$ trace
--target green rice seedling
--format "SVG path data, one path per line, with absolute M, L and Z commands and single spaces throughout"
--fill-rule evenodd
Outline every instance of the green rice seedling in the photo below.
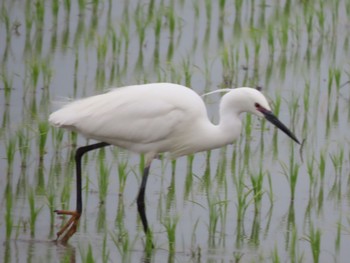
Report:
M 294 202 L 292 201 L 290 201 L 288 211 L 286 217 L 287 217 L 286 226 L 286 230 L 285 243 L 286 249 L 290 249 L 290 252 L 292 252 L 293 246 L 293 231 L 296 231 L 295 215 Z
M 57 154 L 60 149 L 62 144 L 64 132 L 62 129 L 57 129 L 53 127 L 51 127 L 52 140 L 53 144 L 53 148 L 54 148 Z
M 225 147 L 220 150 L 220 157 L 218 161 L 216 170 L 215 177 L 217 183 L 220 188 L 223 191 L 227 192 L 227 186 L 226 173 L 227 161 L 226 156 L 227 151 L 226 147 Z
M 344 154 L 344 150 L 345 149 L 341 148 L 339 155 L 330 155 L 334 169 L 334 181 L 330 189 L 329 194 L 328 194 L 330 198 L 335 200 L 337 206 L 341 204 L 342 196 L 342 180 L 341 173 L 343 164 Z
M 244 43 L 244 51 L 246 63 L 248 65 L 250 56 L 249 53 L 250 55 L 249 51 L 249 47 L 247 43 Z
M 106 35 L 102 37 L 98 37 L 97 46 L 97 59 L 99 66 L 100 66 L 104 65 L 108 49 L 108 36 L 106 33 Z
M 297 118 L 299 116 L 298 112 L 299 102 L 299 98 L 295 97 L 294 92 L 292 96 L 292 97 L 288 106 L 291 118 L 291 126 L 294 127 L 295 123 L 298 121 Z
M 2 258 L 3 258 L 3 262 L 6 263 L 11 262 L 12 258 L 13 259 L 11 255 L 12 255 L 12 251 L 11 242 L 4 242 L 3 244 L 4 252 Z
M 105 87 L 106 76 L 106 72 L 104 68 L 104 67 L 101 66 L 96 68 L 96 72 L 95 77 L 96 75 L 95 85 L 97 90 L 100 90 L 104 88 L 102 87 Z
M 69 22 L 69 16 L 65 18 L 67 21 L 65 22 L 64 27 L 61 32 L 61 43 L 62 51 L 65 52 L 66 52 L 69 46 L 70 29 Z M 87 43 L 86 45 L 88 45 Z
M 274 108 L 274 113 L 278 118 L 280 110 L 281 106 L 282 97 L 280 93 L 281 92 L 277 92 L 276 97 L 274 101 L 273 110 Z M 278 133 L 277 128 L 274 128 L 273 139 L 273 155 L 275 159 L 277 158 L 278 154 Z
M 233 85 L 235 69 L 234 54 L 232 50 L 232 47 L 225 47 L 222 52 L 221 54 L 221 58 L 223 70 L 223 88 L 231 88 Z
M 172 37 L 169 41 L 169 43 L 167 53 L 167 61 L 172 61 L 174 53 L 174 40 Z
M 324 32 L 325 18 L 324 11 L 323 2 L 319 2 L 320 6 L 319 5 L 319 10 L 316 11 L 316 16 L 318 20 L 319 30 L 322 34 Z
M 171 180 L 170 184 L 168 188 L 168 192 L 166 200 L 166 207 L 167 211 L 170 211 L 173 206 L 174 208 L 175 204 L 175 199 L 176 187 L 175 180 L 176 164 L 176 160 L 172 160 L 171 163 Z
M 130 34 L 129 29 L 129 25 L 128 20 L 129 22 L 128 13 L 126 13 L 124 16 L 123 22 L 120 23 L 121 38 L 123 39 L 124 43 L 124 52 L 126 55 L 129 49 Z M 124 66 L 126 67 L 128 62 L 128 58 L 129 57 L 125 56 Z M 128 12 L 129 11 L 124 11 L 124 13 L 127 12 Z M 126 6 L 128 6 L 127 4 Z
M 171 41 L 174 37 L 174 36 L 176 25 L 175 13 L 174 12 L 175 8 L 170 7 L 170 8 L 167 9 L 167 16 L 169 28 L 170 36 Z
M 26 38 L 26 43 L 30 43 L 30 34 L 33 22 L 34 21 L 32 7 L 33 6 L 31 1 L 26 1 L 25 6 L 25 11 L 26 9 L 25 16 L 25 20 Z
M 130 258 L 131 254 L 130 252 L 133 248 L 135 244 L 136 239 L 136 237 L 134 241 L 130 242 L 130 239 L 128 231 L 121 231 L 123 232 L 118 232 L 112 233 L 111 231 L 110 235 L 113 242 L 116 246 L 121 256 L 121 262 L 130 262 Z
M 99 174 L 98 178 L 99 196 L 100 204 L 103 204 L 105 201 L 107 195 L 109 184 L 109 182 L 110 168 L 107 167 L 105 163 L 105 149 L 100 149 L 99 152 L 98 160 L 99 164 Z
M 254 215 L 254 216 L 251 228 L 251 232 L 249 238 L 249 242 L 250 246 L 254 247 L 258 247 L 260 242 L 261 224 L 261 217 L 260 208 L 259 210 L 255 210 Z
M 208 192 L 208 190 L 211 184 L 211 179 L 210 177 L 211 173 L 211 169 L 210 160 L 211 152 L 210 150 L 206 152 L 206 164 L 204 173 L 202 177 L 202 185 L 204 189 Z
M 5 103 L 9 103 L 11 98 L 11 93 L 13 89 L 13 81 L 12 76 L 10 80 L 6 69 L 4 68 L 2 68 L 1 79 L 2 79 L 4 94 L 5 99 Z
M 39 162 L 37 167 L 35 179 L 36 180 L 35 184 L 36 188 L 36 194 L 44 195 L 45 193 L 45 180 L 44 167 L 43 160 L 39 158 Z
M 225 11 L 226 1 L 227 0 L 220 0 L 219 3 L 220 15 L 220 19 L 223 19 Z
M 340 175 L 342 174 L 342 170 L 344 161 L 344 147 L 343 149 L 340 145 L 339 149 L 339 153 L 337 154 L 331 154 L 330 157 L 334 168 L 335 174 L 336 175 Z M 322 165 L 325 166 L 325 164 Z
M 185 82 L 185 86 L 186 86 L 190 87 L 191 85 L 191 80 L 192 76 L 191 71 L 191 66 L 189 58 L 186 59 L 182 61 L 182 66 L 184 74 Z
M 40 121 L 38 125 L 39 135 L 39 155 L 40 160 L 43 160 L 44 156 L 46 152 L 45 149 L 47 138 L 49 127 L 49 123 L 46 121 Z
M 298 242 L 297 244 L 298 239 L 297 230 L 296 226 L 294 225 L 291 232 L 291 240 L 289 250 L 289 256 L 291 260 L 290 262 L 301 262 L 301 261 L 298 257 L 297 251 L 298 253 L 297 246 Z
M 261 121 L 260 124 L 261 124 L 260 133 L 260 156 L 259 169 L 262 169 L 265 157 L 265 146 L 264 131 L 266 131 L 266 123 L 265 121 Z
M 139 166 L 139 173 L 137 174 L 142 174 L 145 167 L 145 158 L 144 154 L 142 154 L 140 155 Z
M 128 174 L 127 170 L 128 164 L 128 159 L 121 161 L 118 162 L 118 169 L 119 187 L 119 195 L 120 195 L 125 192 L 124 191 L 126 183 L 126 181 Z
M 1 12 L 0 21 L 3 21 L 4 26 L 5 24 L 6 34 L 6 42 L 7 44 L 10 43 L 11 39 L 11 24 L 10 17 L 8 11 L 6 7 L 6 5 L 2 4 L 1 8 Z
M 31 81 L 34 89 L 35 87 L 36 89 L 38 82 L 39 77 L 41 70 L 41 63 L 36 59 L 32 59 L 31 62 L 30 66 L 31 70 Z
M 144 16 L 143 9 L 142 5 L 139 2 L 138 4 L 135 11 L 134 21 L 136 26 L 136 30 L 138 34 L 139 40 L 139 52 L 141 51 L 144 43 L 144 41 L 146 34 L 146 29 L 148 24 Z
M 270 202 L 270 206 L 272 207 L 274 203 L 274 194 L 273 189 L 272 178 L 270 173 L 267 174 L 268 183 L 269 187 L 268 196 Z
M 192 230 L 191 239 L 191 243 L 192 257 L 194 256 L 196 248 L 197 243 L 196 236 L 197 229 L 199 221 L 199 219 L 197 219 L 194 224 Z
M 101 233 L 106 231 L 107 227 L 106 216 L 106 204 L 105 206 L 104 202 L 100 201 L 100 204 L 98 208 L 98 215 L 96 221 L 96 227 L 97 231 Z
M 237 175 L 233 177 L 234 182 L 237 195 L 236 214 L 237 219 L 238 223 L 243 221 L 246 210 L 249 206 L 249 199 L 248 199 L 253 189 L 244 190 L 246 189 L 245 183 L 244 185 L 244 180 L 243 176 L 239 175 Z M 242 174 L 244 174 L 243 172 L 242 170 Z
M 65 176 L 64 179 L 63 186 L 60 197 L 60 207 L 61 205 L 63 210 L 66 209 L 69 203 L 71 192 L 71 182 L 72 178 L 69 176 Z M 63 173 L 66 174 L 71 174 L 72 168 L 73 167 L 67 167 L 65 172 Z M 87 179 L 86 181 L 88 181 Z
M 125 209 L 124 205 L 123 196 L 122 194 L 119 194 L 117 209 L 117 212 L 115 220 L 115 224 L 117 228 L 119 233 L 122 233 L 126 231 L 125 229 L 124 222 Z
M 329 137 L 329 135 L 331 127 L 331 116 L 330 109 L 327 110 L 326 121 L 326 137 Z
M 148 14 L 147 21 L 149 22 L 153 20 L 155 7 L 155 2 L 154 0 L 150 0 L 149 4 L 148 5 Z
M 251 139 L 252 123 L 252 119 L 250 115 L 248 115 L 246 119 L 245 126 L 245 130 L 244 128 L 245 133 L 245 137 L 244 152 L 244 163 L 245 167 L 248 167 L 251 153 L 251 149 L 250 144 Z
M 207 24 L 208 26 L 211 22 L 212 10 L 212 1 L 208 0 L 205 0 L 206 18 L 207 16 Z
M 332 97 L 331 96 L 331 95 L 333 84 L 334 73 L 332 69 L 330 68 L 328 71 L 328 80 L 327 84 L 328 90 L 327 88 L 328 92 L 328 98 Z
M 306 81 L 304 91 L 303 98 L 304 112 L 307 114 L 304 114 L 303 129 L 303 137 L 306 137 L 306 135 L 308 131 L 308 115 L 310 104 L 310 83 Z
M 85 12 L 86 4 L 86 0 L 78 0 L 78 4 L 80 15 L 83 16 Z
M 281 261 L 281 260 L 278 253 L 278 247 L 276 243 L 274 247 L 274 248 L 271 254 L 271 261 L 274 263 L 280 263 Z
M 35 3 L 35 9 L 36 21 L 40 27 L 43 25 L 45 16 L 45 7 L 44 0 L 37 0 Z
M 153 232 L 150 230 L 149 230 L 146 235 L 145 252 L 145 259 L 150 259 L 154 251 Z
M 47 59 L 43 61 L 42 60 L 41 67 L 43 82 L 43 88 L 47 90 L 49 89 L 49 87 L 52 77 L 53 73 L 52 68 L 48 65 L 50 65 L 50 63 L 49 59 Z
M 52 13 L 52 17 L 53 16 L 55 21 L 57 21 L 58 14 L 60 6 L 59 0 L 52 0 L 51 9 Z
M 319 216 L 321 214 L 323 209 L 324 195 L 324 190 L 323 183 L 320 184 L 322 185 L 320 185 L 318 194 L 317 199 L 317 212 Z
M 333 72 L 336 88 L 337 93 L 336 96 L 335 107 L 332 120 L 333 122 L 333 124 L 337 124 L 339 119 L 339 95 L 341 84 L 340 85 L 341 75 L 341 70 L 337 69 L 334 69 Z
M 50 236 L 52 237 L 54 234 L 54 227 L 55 215 L 54 211 L 55 207 L 55 202 L 56 198 L 54 178 L 56 174 L 56 168 L 54 168 L 54 165 L 51 165 L 48 182 L 46 188 L 45 186 L 46 191 L 45 194 L 47 201 L 47 205 L 49 209 L 50 213 Z
M 156 42 L 155 46 L 158 47 L 159 47 L 161 33 L 162 25 L 162 17 L 163 16 L 159 15 L 155 18 L 154 24 L 155 40 L 155 44 Z M 159 13 L 161 13 L 160 11 Z
M 6 239 L 9 239 L 11 236 L 12 231 L 13 227 L 13 218 L 12 214 L 13 208 L 13 196 L 12 189 L 11 180 L 12 179 L 8 178 L 5 191 L 6 209 L 4 217 L 5 221 L 6 233 Z
M 36 236 L 35 235 L 35 228 L 36 220 L 40 212 L 43 207 L 37 208 L 36 207 L 35 203 L 36 197 L 33 189 L 30 189 L 28 193 L 28 197 L 30 216 L 29 220 L 30 226 L 30 232 L 32 237 Z
M 66 17 L 69 17 L 70 15 L 71 5 L 71 1 L 69 0 L 64 0 L 63 3 L 64 3 L 64 7 L 66 11 Z
M 267 39 L 268 47 L 271 57 L 274 54 L 275 50 L 275 42 L 274 44 L 275 36 L 274 31 L 275 27 L 271 24 L 268 26 L 267 35 Z
M 326 163 L 324 151 L 322 151 L 324 150 L 320 151 L 319 165 L 319 169 L 321 182 L 325 181 L 324 180 L 325 173 Z
M 309 158 L 306 165 L 307 167 L 307 171 L 309 178 L 309 196 L 313 196 L 314 190 L 315 185 L 316 187 L 316 182 L 317 178 L 314 173 L 314 158 Z
M 163 223 L 164 228 L 165 227 L 168 237 L 168 245 L 169 253 L 174 253 L 176 249 L 176 229 L 179 219 L 176 215 L 173 219 L 169 216 L 168 215 Z
M 280 41 L 282 49 L 285 52 L 287 49 L 289 38 L 289 22 L 286 18 L 281 24 L 281 28 L 282 26 L 280 33 Z
M 109 262 L 110 254 L 110 252 L 107 246 L 108 242 L 107 244 L 107 234 L 105 234 L 103 239 L 102 250 L 102 262 L 105 263 Z
M 294 151 L 291 152 L 290 156 L 289 169 L 286 164 L 282 163 L 281 163 L 284 174 L 289 183 L 291 197 L 290 197 L 292 202 L 293 201 L 295 197 L 295 192 L 298 176 L 300 165 L 294 162 Z
M 193 176 L 194 176 L 192 171 L 193 169 L 193 165 L 194 155 L 191 155 L 187 156 L 187 171 L 185 181 L 184 199 L 184 200 L 188 200 L 189 194 L 191 191 L 193 183 Z
M 341 214 L 337 224 L 337 230 L 335 242 L 335 246 L 336 252 L 340 253 L 339 252 L 341 243 L 342 231 Z
M 77 133 L 73 132 L 69 133 L 69 142 L 70 144 L 74 149 L 77 145 Z M 72 153 L 73 155 L 73 152 Z
M 234 145 L 232 153 L 231 162 L 230 164 L 231 174 L 234 175 L 236 170 L 238 169 L 237 167 L 238 159 L 237 161 L 238 157 L 237 151 L 238 147 L 237 145 Z
M 315 229 L 313 223 L 311 223 L 310 226 L 309 234 L 305 239 L 310 243 L 311 253 L 312 251 L 313 261 L 314 263 L 318 263 L 319 261 L 320 254 L 321 250 L 321 229 L 319 228 Z
M 255 175 L 252 173 L 250 173 L 250 179 L 252 184 L 253 194 L 254 205 L 255 209 L 255 213 L 258 213 L 260 210 L 262 197 L 265 191 L 263 189 L 263 183 L 264 173 L 260 170 L 258 174 L 256 175 Z
M 54 53 L 57 49 L 57 44 L 58 38 L 57 36 L 58 32 L 57 34 L 58 29 L 57 20 L 59 18 L 55 17 L 54 16 L 53 26 L 51 30 L 51 38 L 50 49 L 51 53 Z
M 86 263 L 94 263 L 95 261 L 91 244 L 89 244 L 87 252 L 84 251 L 86 250 L 81 247 L 79 247 L 79 250 L 81 258 L 81 262 Z
M 74 46 L 76 49 L 76 61 L 78 60 L 77 55 L 81 42 L 86 33 L 86 29 L 85 18 L 84 12 L 83 14 L 79 15 L 77 25 L 74 36 L 74 38 L 73 43 L 74 41 Z M 87 45 L 89 44 L 88 42 Z M 86 41 L 88 41 L 87 39 Z M 76 67 L 76 64 L 75 65 Z
M 214 201 L 211 200 L 209 196 L 208 195 L 209 211 L 209 224 L 208 228 L 209 236 L 208 238 L 209 246 L 214 247 L 215 245 L 215 241 L 217 230 L 220 215 L 218 209 L 219 211 L 220 202 Z
M 10 139 L 6 140 L 6 150 L 7 168 L 8 166 L 7 172 L 8 174 L 12 173 L 13 164 L 16 151 L 16 149 L 17 137 L 11 137 Z
M 341 86 L 340 79 L 341 81 L 341 70 L 337 68 L 336 67 L 333 71 L 335 83 L 336 85 L 337 92 L 338 94 Z

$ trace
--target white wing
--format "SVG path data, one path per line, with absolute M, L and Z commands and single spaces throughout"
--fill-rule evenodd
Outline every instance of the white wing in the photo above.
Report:
M 170 137 L 177 127 L 183 125 L 190 125 L 195 116 L 206 114 L 205 106 L 198 95 L 189 89 L 175 84 L 176 88 L 161 88 L 156 84 L 151 85 L 134 86 L 115 89 L 110 92 L 76 101 L 51 114 L 49 121 L 54 125 L 76 131 L 82 134 L 86 137 L 114 144 L 128 149 L 135 150 L 133 146 L 140 144 L 150 144 L 154 142 L 159 142 Z

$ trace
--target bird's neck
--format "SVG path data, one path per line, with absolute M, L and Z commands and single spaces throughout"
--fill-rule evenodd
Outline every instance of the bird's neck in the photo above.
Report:
M 202 142 L 197 142 L 197 145 L 202 145 L 203 149 L 200 150 L 208 150 L 222 147 L 226 145 L 231 144 L 239 137 L 241 131 L 242 123 L 238 115 L 233 116 L 225 115 L 220 115 L 220 121 L 218 125 L 206 122 L 205 127 L 202 127 L 200 136 L 197 138 Z

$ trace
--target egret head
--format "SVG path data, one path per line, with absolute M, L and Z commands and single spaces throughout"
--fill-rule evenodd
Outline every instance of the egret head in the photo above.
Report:
M 292 139 L 299 144 L 300 143 L 294 134 L 274 115 L 272 111 L 266 98 L 259 90 L 251 88 L 244 87 L 242 88 L 233 89 L 230 93 L 233 95 L 231 96 L 232 102 L 233 107 L 240 112 L 249 112 L 259 117 L 263 117 L 280 129 Z
M 255 97 L 254 108 L 255 114 L 259 116 L 263 115 L 265 118 L 267 120 L 273 124 L 278 128 L 281 130 L 297 143 L 300 144 L 299 140 L 296 137 L 278 118 L 274 115 L 269 106 L 267 100 L 263 94 L 260 91 L 256 90 L 257 92 Z

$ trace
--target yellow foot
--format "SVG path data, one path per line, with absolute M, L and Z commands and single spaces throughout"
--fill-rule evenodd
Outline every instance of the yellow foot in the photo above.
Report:
M 55 210 L 54 212 L 59 215 L 70 215 L 71 217 L 64 225 L 57 234 L 57 238 L 56 240 L 63 244 L 66 244 L 70 238 L 76 232 L 79 220 L 81 215 L 80 213 L 76 211 L 60 210 Z

